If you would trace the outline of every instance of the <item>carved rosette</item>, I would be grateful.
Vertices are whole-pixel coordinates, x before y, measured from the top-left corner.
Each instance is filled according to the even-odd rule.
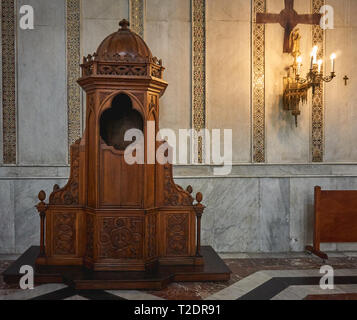
[[[76,223],[76,213],[55,213],[54,216],[54,223],[53,221],[54,226],[53,231],[54,229],[54,254],[61,255],[75,255]]]
[[[107,217],[100,220],[99,251],[99,257],[105,259],[141,259],[143,256],[143,246],[142,242],[143,238],[143,220],[140,218]]]
[[[188,214],[170,214],[167,218],[167,245],[168,243],[167,251],[167,255],[174,256],[179,256],[188,254]]]
[[[180,185],[175,184],[173,179],[172,172],[172,165],[166,164],[164,167],[164,175],[165,179],[164,186],[164,204],[167,206],[191,206],[194,200],[190,194],[179,186]]]
[[[50,196],[49,201],[50,205],[68,205],[68,206],[72,205],[74,206],[79,205],[79,159],[80,139],[75,144],[71,146],[71,171],[70,178],[67,184],[64,188],[61,188],[57,185],[54,186],[54,190]]]

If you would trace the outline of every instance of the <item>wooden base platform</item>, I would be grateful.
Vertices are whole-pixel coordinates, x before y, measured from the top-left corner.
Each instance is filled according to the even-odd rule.
[[[18,284],[20,279],[23,275],[19,273],[21,266],[26,265],[33,266],[35,271],[35,283],[39,284],[50,283],[64,283],[78,290],[89,290],[93,289],[110,290],[160,290],[166,287],[169,283],[174,282],[229,281],[231,272],[224,262],[213,249],[212,247],[202,247],[201,251],[204,261],[204,266],[158,266],[151,271],[143,272],[95,272],[82,267],[75,267],[39,266],[35,266],[36,259],[39,254],[39,247],[31,247],[20,257],[2,274],[4,278],[4,282],[8,284]]]

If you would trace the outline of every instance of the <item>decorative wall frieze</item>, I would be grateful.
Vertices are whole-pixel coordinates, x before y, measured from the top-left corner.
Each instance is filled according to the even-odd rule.
[[[131,30],[132,30],[143,38],[144,38],[144,30],[145,10],[145,0],[130,0],[129,8],[130,12],[130,26]]]
[[[206,127],[206,0],[191,0],[192,16],[192,128],[198,132]],[[195,155],[194,159],[197,159],[199,164],[203,162],[203,154],[204,154],[202,137],[200,137],[195,145]]]
[[[80,89],[77,83],[77,81],[80,76],[80,66],[79,68],[80,60],[80,0],[66,0],[66,12],[67,58],[67,93],[68,115],[68,142],[69,148],[81,135],[81,112]]]
[[[252,159],[254,163],[265,163],[265,24],[256,24],[256,13],[266,13],[266,0],[253,0],[252,4],[253,6],[252,15],[253,13],[252,22],[253,20],[252,27],[252,112],[253,120],[252,118],[253,148]]]
[[[16,46],[15,42],[16,36],[16,29],[15,0],[3,0],[1,3],[1,10],[2,14],[1,18],[2,64],[2,108],[3,152],[3,164],[16,164],[17,152],[17,141],[16,104]]]
[[[312,162],[323,162],[324,150],[324,91],[323,83],[320,88],[317,88],[314,95],[312,99],[312,140],[311,144],[312,152]],[[325,35],[324,30],[318,26],[314,25],[312,28],[312,45],[318,45],[319,48],[318,59],[323,59],[324,55],[324,49],[325,43],[324,39]],[[319,13],[321,7],[325,4],[325,0],[312,0],[312,13]]]

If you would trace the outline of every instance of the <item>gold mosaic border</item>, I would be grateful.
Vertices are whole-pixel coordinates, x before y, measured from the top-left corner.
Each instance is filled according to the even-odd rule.
[[[131,30],[132,30],[143,38],[144,38],[144,24],[145,4],[145,0],[130,0],[130,5],[129,3],[130,9],[130,26]]]
[[[312,162],[323,162],[324,150],[324,99],[323,86],[320,88],[316,89],[315,94],[312,99]],[[314,25],[312,31],[312,42],[313,46],[318,45],[320,50],[318,55],[321,60],[324,56],[324,30],[318,26]],[[325,0],[312,0],[312,13],[319,13],[321,7],[325,4]]]
[[[253,0],[252,4],[253,6],[252,12],[253,16],[252,31],[252,57],[253,61],[252,80],[252,102],[253,130],[253,163],[265,163],[265,24],[256,24],[256,14],[266,12],[266,0]]]
[[[80,77],[80,66],[79,68],[80,60],[80,0],[66,0],[66,11],[67,57],[67,92],[68,114],[68,142],[69,148],[81,135],[81,113],[80,90],[76,80]]]
[[[192,16],[192,127],[197,132],[205,128],[206,124],[206,48],[206,0],[191,0]],[[201,137],[199,137],[197,146],[195,144],[195,153],[197,156],[198,163],[202,163],[203,159],[203,142]]]
[[[16,35],[16,25],[15,4],[15,0],[2,0],[1,5],[2,18],[1,21],[2,43],[2,94],[3,138],[3,164],[16,164],[17,133],[16,132],[16,47],[15,43]]]

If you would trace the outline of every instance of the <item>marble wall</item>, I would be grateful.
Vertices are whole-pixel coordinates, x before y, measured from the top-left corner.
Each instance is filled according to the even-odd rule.
[[[250,64],[245,62],[250,61],[251,50],[250,31],[251,26],[250,19],[250,7],[245,0],[232,1],[228,0],[219,1],[207,1],[206,17],[207,39],[206,47],[207,93],[206,97],[207,103],[206,109],[207,129],[232,129],[233,153],[233,162],[247,163],[251,161],[251,117],[250,98],[251,73]]]
[[[326,131],[325,150],[325,161],[332,162],[345,162],[354,161],[357,157],[357,149],[353,146],[357,136],[357,114],[356,103],[357,99],[356,82],[353,76],[357,71],[357,66],[355,62],[356,56],[357,30],[357,23],[355,18],[357,14],[357,2],[353,0],[329,0],[326,2],[334,7],[335,19],[335,29],[328,32],[326,36],[326,52],[330,53],[336,50],[338,58],[336,62],[336,67],[338,71],[338,77],[335,83],[325,85],[325,113]],[[346,87],[343,78],[346,74],[350,79]]]
[[[173,129],[178,134],[178,129],[187,129],[191,128],[191,27],[191,11],[190,0],[146,0],[145,39],[153,54],[163,60],[163,64],[166,69],[164,74],[164,78],[169,84],[165,94],[160,101],[160,127]]]
[[[283,77],[287,76],[286,67],[292,64],[293,58],[287,54],[282,54],[284,33],[280,24],[266,24],[266,48],[265,58],[266,78],[265,82],[266,114],[266,151],[268,163],[306,163],[311,161],[310,150],[311,98],[307,104],[302,106],[302,112],[298,119],[298,128],[295,127],[295,120],[291,113],[283,110],[282,102],[283,84]],[[310,52],[312,47],[312,39],[311,26],[303,25],[299,25],[299,29],[302,37],[301,42],[301,51],[304,58],[304,65],[303,70],[307,72]],[[274,13],[280,13],[284,5],[284,0],[267,0],[267,12]],[[300,13],[310,13],[311,7],[310,1],[298,0],[294,2],[295,10]]]
[[[325,86],[324,145],[325,163],[311,164],[311,103],[304,105],[297,129],[290,113],[282,111],[281,98],[285,67],[291,63],[291,57],[282,54],[283,30],[279,24],[266,25],[265,87],[266,113],[266,164],[252,165],[252,87],[251,0],[206,0],[206,122],[209,129],[233,129],[233,169],[228,177],[214,177],[212,166],[177,166],[175,170],[176,182],[185,186],[191,183],[196,191],[203,191],[206,208],[203,220],[203,242],[222,252],[267,252],[302,251],[305,245],[312,242],[313,189],[316,184],[331,189],[357,189],[357,151],[354,146],[357,135],[357,112],[355,108],[357,97],[353,75],[357,70],[355,65],[357,24],[353,18],[357,12],[357,0],[327,0],[335,9],[335,29],[326,31],[326,56],[336,50],[338,54],[337,66],[338,78]],[[0,253],[22,253],[28,246],[39,242],[39,219],[35,207],[38,191],[44,189],[48,194],[55,183],[64,185],[68,176],[66,41],[66,0],[17,0],[17,8],[23,4],[31,4],[35,10],[35,30],[17,30],[17,166],[0,166]],[[192,63],[191,0],[145,0],[144,37],[154,55],[162,58],[166,68],[165,78],[170,85],[161,101],[160,116],[160,128],[191,128],[192,88]],[[81,55],[93,53],[104,37],[118,29],[118,21],[123,18],[130,19],[130,0],[81,0]],[[299,26],[302,36],[301,48],[305,61],[305,71],[312,41],[311,26]],[[295,0],[295,9],[300,13],[310,13],[312,0]],[[267,0],[267,12],[279,13],[284,6],[284,0]],[[330,244],[326,248],[330,250],[352,250],[357,248],[353,246]],[[351,79],[346,87],[342,79],[346,74]],[[85,100],[82,94],[82,118],[85,113]],[[0,112],[0,140],[2,133],[2,112]],[[0,142],[0,159],[2,147]]]
[[[353,190],[357,189],[357,177],[350,178],[340,177],[300,177],[294,177],[238,177],[232,178],[194,177],[186,178],[178,175],[175,181],[185,187],[192,184],[195,192],[201,191],[204,196],[204,203],[207,207],[202,218],[202,242],[207,245],[211,245],[219,252],[302,252],[306,245],[312,244],[313,236],[313,192],[314,186],[319,185],[324,189]],[[323,249],[329,251],[340,251],[357,250],[357,244],[322,244]]]
[[[17,34],[17,112],[18,123],[17,127],[18,133],[17,149],[18,165],[67,165],[67,116],[66,69],[65,0],[50,1],[46,0],[17,0],[17,8],[24,4],[33,6],[35,14],[35,25],[33,30],[23,30],[18,27]]]

